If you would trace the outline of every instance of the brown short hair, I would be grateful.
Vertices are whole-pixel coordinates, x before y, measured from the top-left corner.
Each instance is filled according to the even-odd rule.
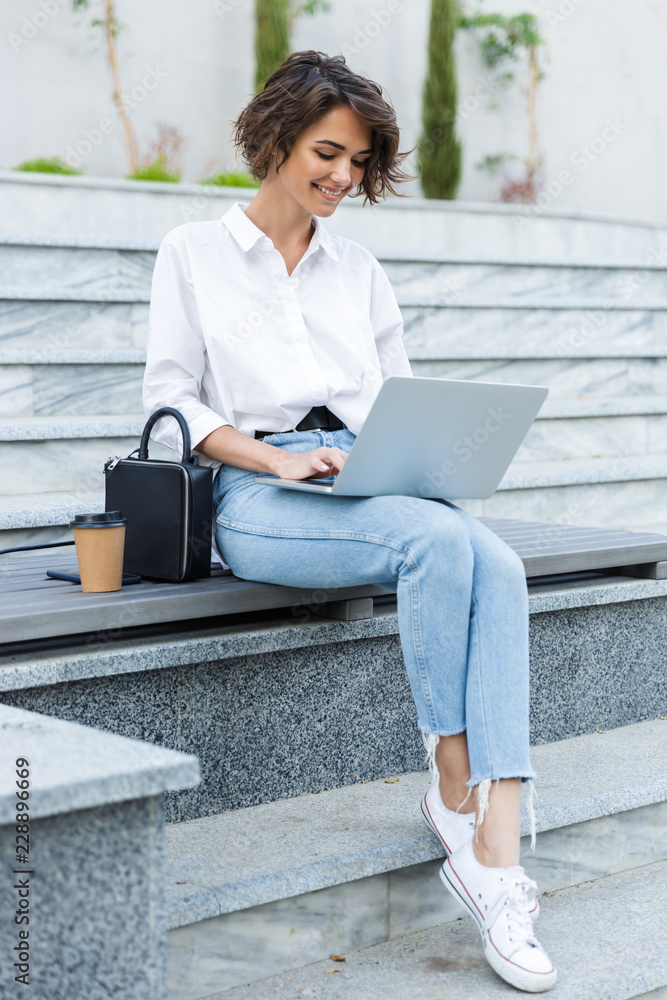
[[[283,159],[276,163],[277,170],[286,161],[298,135],[322,116],[338,106],[347,105],[372,132],[372,152],[367,161],[363,178],[352,198],[365,193],[364,203],[376,204],[387,191],[402,197],[394,188],[394,184],[415,178],[400,169],[400,164],[414,150],[398,153],[400,134],[394,109],[384,97],[380,85],[352,71],[342,55],[329,56],[323,52],[305,50],[291,54],[267,80],[263,89],[244,109],[234,123],[234,144],[241,149],[243,158],[255,178],[261,180],[267,176],[272,154],[284,153]]]

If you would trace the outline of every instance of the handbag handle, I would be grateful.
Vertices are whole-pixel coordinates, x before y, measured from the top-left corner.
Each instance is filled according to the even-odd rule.
[[[164,416],[173,416],[179,423],[183,441],[183,447],[182,462],[189,464],[198,464],[197,457],[191,457],[191,442],[188,424],[180,411],[170,407],[162,407],[151,414],[146,423],[142,433],[138,454],[138,460],[148,460],[148,445],[150,433],[158,419]]]

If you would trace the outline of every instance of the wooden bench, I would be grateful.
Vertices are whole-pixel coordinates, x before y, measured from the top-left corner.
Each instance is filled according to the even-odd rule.
[[[394,591],[373,585],[325,589],[293,588],[239,579],[228,570],[217,568],[209,579],[177,584],[146,581],[109,594],[83,594],[80,586],[46,577],[46,569],[63,569],[76,565],[73,550],[59,549],[18,557],[0,556],[0,591],[2,598],[0,613],[0,645],[108,630],[121,630],[271,610],[309,608],[314,614],[346,621],[373,617],[373,599],[390,598]],[[561,577],[565,574],[603,571],[654,579],[667,579],[667,535],[521,521],[480,518],[521,556],[529,582]]]

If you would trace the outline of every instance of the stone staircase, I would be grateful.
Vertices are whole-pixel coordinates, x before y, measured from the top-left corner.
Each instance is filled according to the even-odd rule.
[[[166,827],[167,979],[169,1000],[259,1000],[307,995],[342,1000],[362,997],[374,1000],[439,1000],[443,997],[501,997],[509,990],[485,964],[477,927],[443,887],[436,871],[444,857],[440,843],[421,821],[417,806],[428,785],[428,775],[418,772],[297,797]],[[634,997],[667,984],[667,784],[664,767],[667,744],[667,724],[655,721],[535,747],[532,760],[540,776],[536,853],[531,855],[525,835],[521,862],[541,891],[538,934],[558,967],[560,979],[553,997]],[[332,961],[331,955],[344,956],[345,964]],[[521,833],[529,833],[525,815]],[[633,950],[639,961],[627,962]]]
[[[0,646],[0,701],[7,704],[199,758],[202,781],[164,782],[165,847],[155,852],[144,909],[166,925],[166,977],[135,977],[119,963],[124,1000],[284,1000],[305,995],[330,1000],[441,1000],[445,997],[501,998],[510,991],[483,961],[478,933],[440,884],[441,845],[420,820],[419,800],[429,781],[400,649],[395,604],[379,599],[372,618],[352,622],[256,612],[225,619],[136,628],[119,616],[118,628]],[[405,320],[405,342],[415,375],[547,384],[551,394],[494,498],[464,505],[483,516],[665,531],[667,395],[666,269],[652,253],[658,230],[614,220],[590,222],[545,214],[520,229],[508,210],[397,204],[369,216],[350,205],[331,226],[372,249],[391,277]],[[560,970],[553,1000],[667,1000],[667,685],[665,668],[667,581],[587,574],[531,584],[531,745],[537,780],[537,853],[523,852],[522,862],[542,892],[539,934]],[[10,206],[14,220],[39,207],[24,235],[0,235],[0,546],[66,537],[72,513],[103,507],[102,462],[136,448],[142,424],[141,380],[151,272],[164,220],[186,195],[119,182],[104,193],[89,179],[48,183],[0,179],[0,204],[10,185],[23,195]],[[129,195],[143,206],[131,219],[150,239],[100,235],[102,216]],[[70,224],[84,238],[37,231],[55,192],[62,194],[60,225],[83,193],[89,215]],[[100,825],[93,839],[104,873],[115,844]],[[66,1000],[93,997],[88,966]],[[99,879],[94,911],[104,914],[108,879]],[[245,191],[203,200],[222,211]],[[122,921],[122,900],[114,893],[114,920]],[[81,755],[82,777],[91,785],[87,755]],[[130,924],[142,940],[140,916]],[[63,908],[52,907],[54,928]]]
[[[551,393],[496,494],[490,500],[462,502],[473,514],[647,530],[667,529],[664,499],[667,474],[667,266],[643,262],[493,259],[453,253],[403,254],[389,248],[380,258],[392,282],[405,319],[405,343],[415,375],[548,385]],[[127,454],[135,447],[142,424],[141,385],[151,274],[158,243],[94,238],[0,236],[0,466],[4,469],[0,491],[0,545],[62,538],[72,513],[102,505],[102,464],[110,454]]]

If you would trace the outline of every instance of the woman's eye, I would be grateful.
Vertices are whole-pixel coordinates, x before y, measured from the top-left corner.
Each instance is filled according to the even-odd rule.
[[[325,154],[319,151],[316,151],[319,157],[325,160],[332,160],[335,156]],[[356,167],[363,168],[366,161],[352,161],[352,164]]]

